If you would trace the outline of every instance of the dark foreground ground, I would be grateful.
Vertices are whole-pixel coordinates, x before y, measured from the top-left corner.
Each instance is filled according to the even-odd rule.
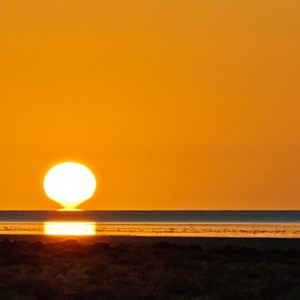
[[[235,239],[150,238],[102,237],[72,239],[48,237],[1,236],[0,241],[0,300],[64,299],[77,300],[102,299],[199,299],[237,299],[288,299],[300,300],[300,241],[285,239]]]

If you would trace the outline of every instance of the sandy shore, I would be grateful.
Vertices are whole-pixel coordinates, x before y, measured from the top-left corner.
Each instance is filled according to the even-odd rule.
[[[0,235],[7,234],[18,235],[42,235],[50,229],[59,232],[73,228],[75,232],[90,229],[92,233],[98,236],[130,236],[134,237],[138,236],[150,237],[154,236],[159,237],[215,237],[230,238],[234,237],[239,238],[300,238],[300,224],[290,223],[108,223],[80,222],[82,223],[55,222],[37,223],[15,222],[0,222]]]

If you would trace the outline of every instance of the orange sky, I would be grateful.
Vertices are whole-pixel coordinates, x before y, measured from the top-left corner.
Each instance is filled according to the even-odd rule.
[[[87,164],[96,174],[101,183],[101,188],[93,198],[81,206],[88,209],[300,209],[300,1],[178,1],[34,2],[0,2],[0,190],[1,194],[0,209],[57,209],[58,205],[47,199],[42,190],[43,176],[49,167],[64,160],[74,160]]]

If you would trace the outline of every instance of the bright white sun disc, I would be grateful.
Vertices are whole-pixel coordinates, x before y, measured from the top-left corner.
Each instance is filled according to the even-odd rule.
[[[93,173],[85,166],[81,164],[73,162],[66,162],[57,165],[50,169],[46,175],[44,181],[44,189],[47,196],[51,199],[57,202],[67,209],[75,209],[78,205],[92,197],[95,192],[96,188],[96,179]]]

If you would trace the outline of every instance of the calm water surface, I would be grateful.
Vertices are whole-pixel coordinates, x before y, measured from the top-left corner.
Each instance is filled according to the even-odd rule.
[[[102,222],[153,223],[153,222],[158,223],[300,223],[300,211],[76,211],[72,212],[64,211],[0,211],[0,222],[34,222],[57,221],[85,221]]]

